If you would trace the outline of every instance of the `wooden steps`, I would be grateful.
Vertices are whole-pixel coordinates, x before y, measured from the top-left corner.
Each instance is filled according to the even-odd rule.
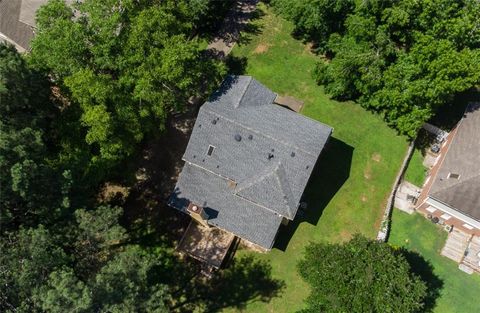
[[[461,263],[465,255],[465,252],[468,246],[471,236],[471,235],[462,232],[454,229],[453,231],[449,233],[446,243],[441,252],[441,256],[442,255],[449,258],[458,263]]]
[[[468,253],[467,254],[463,260],[463,264],[477,271],[480,271],[480,237],[474,236],[473,235],[467,249]]]

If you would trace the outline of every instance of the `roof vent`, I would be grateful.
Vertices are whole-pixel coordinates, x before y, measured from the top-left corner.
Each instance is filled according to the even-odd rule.
[[[217,121],[216,119],[213,119],[211,123],[214,125],[218,122]]]
[[[248,135],[248,139],[251,140],[253,139],[253,135],[249,134],[251,135]]]
[[[238,142],[240,142],[242,138],[241,135],[237,134],[235,134],[234,139]]]
[[[211,156],[212,155],[215,148],[214,146],[210,145],[209,145],[207,153],[208,156]]]
[[[268,160],[270,160],[275,157],[274,156],[272,153],[269,153],[268,156]]]
[[[453,173],[449,173],[447,177],[447,178],[452,179],[459,179],[460,175],[461,174]]]
[[[295,152],[291,152],[291,157],[295,157]]]

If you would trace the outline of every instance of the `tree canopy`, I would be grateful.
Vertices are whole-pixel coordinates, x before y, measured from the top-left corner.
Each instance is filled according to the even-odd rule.
[[[202,0],[191,10],[194,1],[129,1],[111,0],[99,2],[92,0],[83,1],[72,8],[60,0],[54,0],[39,9],[37,16],[37,34],[32,43],[30,61],[35,67],[49,72],[70,100],[71,111],[77,108],[86,144],[90,147],[92,162],[115,162],[132,154],[136,145],[149,135],[162,131],[167,116],[170,111],[183,109],[189,98],[210,92],[219,81],[223,73],[221,64],[203,55],[199,38],[192,37],[195,27],[191,21],[201,22],[202,9],[210,3]]]
[[[480,13],[480,5],[478,1],[468,0],[456,1],[440,0],[415,2],[407,0],[397,1],[311,1],[295,0],[292,5],[287,1],[278,0],[273,3],[286,17],[293,21],[296,32],[300,32],[301,36],[316,43],[325,54],[326,60],[318,63],[314,76],[320,84],[324,84],[326,92],[336,99],[357,101],[366,108],[382,114],[387,123],[401,133],[413,138],[420,127],[434,115],[440,107],[446,105],[457,94],[476,86],[480,79],[480,29],[477,17]],[[335,20],[335,27],[330,25]]]
[[[423,308],[426,295],[426,284],[419,277],[412,273],[412,269],[400,250],[397,250],[385,243],[381,243],[356,235],[352,240],[342,244],[328,244],[318,243],[309,245],[306,249],[304,257],[298,264],[298,269],[301,276],[313,289],[306,301],[307,308],[301,312],[403,312],[417,312]]]

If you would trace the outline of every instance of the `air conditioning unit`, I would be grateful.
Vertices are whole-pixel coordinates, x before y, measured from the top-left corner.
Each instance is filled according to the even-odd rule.
[[[444,229],[446,230],[444,231],[451,232],[453,228],[453,226],[451,225],[445,224]]]

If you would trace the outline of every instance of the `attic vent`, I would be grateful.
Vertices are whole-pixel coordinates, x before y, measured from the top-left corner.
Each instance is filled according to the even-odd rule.
[[[249,134],[251,135],[248,135],[248,139],[251,140],[253,139],[253,135]]]
[[[461,174],[453,173],[449,173],[447,177],[447,178],[451,179],[449,178],[454,179],[459,179],[460,175]]]
[[[241,135],[237,134],[235,134],[234,139],[238,142],[240,142],[242,138]]]
[[[215,148],[214,146],[210,145],[209,145],[207,153],[208,156],[211,156]]]

